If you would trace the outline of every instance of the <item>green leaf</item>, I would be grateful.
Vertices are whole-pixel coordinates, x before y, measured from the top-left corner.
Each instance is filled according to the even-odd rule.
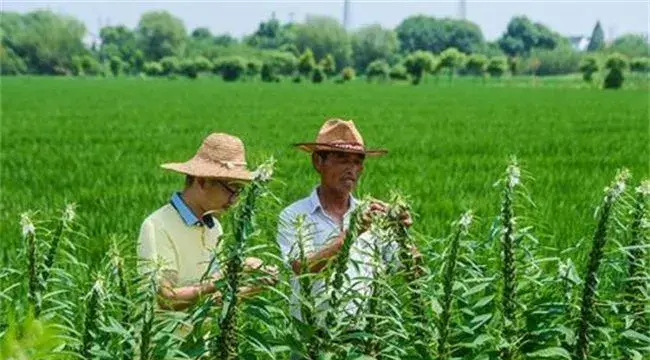
[[[443,310],[437,299],[433,299],[431,302],[431,307],[434,313],[438,315],[440,315],[441,314]]]
[[[489,314],[485,314],[474,317],[471,321],[472,324],[477,324],[471,330],[475,330],[484,324],[492,318],[492,313],[487,313]]]
[[[486,282],[475,286],[469,289],[462,294],[461,297],[465,298],[469,296],[484,290],[485,289],[489,286],[490,286],[490,283]]]
[[[647,336],[637,332],[633,330],[625,330],[621,335],[629,339],[645,342],[649,344],[650,344],[650,337]]]
[[[526,355],[529,358],[556,358],[571,359],[571,356],[569,352],[563,348],[559,347],[551,347],[543,349]]]
[[[474,309],[482,307],[488,304],[494,299],[495,295],[490,295],[480,299],[472,308],[474,308]]]
[[[561,326],[558,326],[558,331],[563,334],[565,338],[565,342],[570,345],[574,345],[576,340],[575,334],[573,330],[563,325],[559,325]]]

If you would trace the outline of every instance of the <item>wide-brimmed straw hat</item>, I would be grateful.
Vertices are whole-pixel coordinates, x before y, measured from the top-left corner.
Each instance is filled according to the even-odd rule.
[[[301,143],[293,144],[297,147],[307,152],[324,151],[331,151],[364,154],[368,156],[380,156],[387,153],[387,149],[370,149],[366,148],[362,137],[352,121],[347,121],[339,119],[331,119],[326,121],[319,131],[317,136],[315,142]]]
[[[162,168],[197,177],[215,178],[241,180],[251,180],[253,176],[246,166],[244,143],[238,138],[229,134],[219,133],[211,133],[203,142],[195,155],[188,161],[181,163],[168,163],[160,165]]]

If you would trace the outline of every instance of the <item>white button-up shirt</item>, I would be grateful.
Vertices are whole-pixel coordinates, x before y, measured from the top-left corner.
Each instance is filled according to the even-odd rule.
[[[302,231],[304,251],[306,255],[314,253],[331,244],[331,241],[341,233],[341,225],[326,213],[321,204],[316,187],[308,197],[297,201],[283,210],[280,215],[277,239],[284,263],[291,268],[291,261],[299,259],[298,236],[298,230],[296,226],[296,220],[301,215],[306,216]],[[372,262],[373,245],[378,239],[369,232],[365,232],[356,239],[350,251],[350,257],[346,271],[347,278],[343,285],[345,290],[351,286],[353,291],[357,291],[364,295],[368,295],[370,291],[370,286],[374,272]],[[313,281],[312,292],[319,310],[327,309],[327,297],[323,280]],[[300,309],[298,301],[298,296],[301,290],[298,280],[295,276],[291,279],[293,292],[291,311],[292,315],[300,318]],[[382,257],[384,262],[396,261],[396,250],[397,246],[394,242],[382,247]],[[348,229],[352,212],[358,206],[358,202],[351,194],[349,208],[343,218],[343,229]],[[360,303],[345,303],[345,310],[351,315],[355,314]],[[326,312],[318,311],[318,318]]]

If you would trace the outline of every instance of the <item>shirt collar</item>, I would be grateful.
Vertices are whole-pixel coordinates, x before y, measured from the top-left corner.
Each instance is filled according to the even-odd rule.
[[[197,225],[201,226],[205,224],[208,228],[212,228],[214,225],[214,220],[210,214],[206,215],[199,219],[192,211],[186,203],[182,197],[180,192],[175,192],[172,196],[170,203],[176,210],[186,225],[190,226]]]
[[[322,209],[322,207],[318,194],[318,186],[313,189],[313,190],[309,197],[310,210],[310,214],[314,214],[317,210]],[[350,206],[348,210],[348,214],[350,212],[357,206],[358,202],[352,194],[350,194]]]

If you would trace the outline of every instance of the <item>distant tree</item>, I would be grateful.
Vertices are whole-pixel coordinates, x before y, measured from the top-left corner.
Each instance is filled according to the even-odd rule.
[[[493,77],[501,77],[506,73],[507,69],[507,57],[494,57],[489,60],[486,71]]]
[[[612,52],[616,52],[626,56],[631,57],[650,56],[650,45],[646,36],[638,34],[625,34],[615,39],[610,46],[608,50]]]
[[[110,69],[112,74],[116,77],[120,75],[124,66],[124,64],[121,58],[116,56],[112,56],[110,60]]]
[[[319,63],[319,65],[323,70],[328,77],[330,77],[336,74],[336,64],[334,59],[332,55],[331,54],[327,54]]]
[[[376,60],[371,62],[366,69],[365,74],[368,81],[371,81],[375,79],[378,79],[383,81],[388,79],[390,70],[390,68],[387,62],[383,60]]]
[[[521,61],[520,58],[515,56],[516,57],[509,57],[508,60],[508,66],[509,70],[512,75],[516,75],[519,74],[520,64]]]
[[[273,70],[273,66],[267,63],[262,64],[261,73],[261,77],[262,81],[267,82],[278,82],[279,78],[275,75]]]
[[[200,56],[199,56],[194,59],[194,61],[197,73],[200,73],[207,72],[211,71],[213,66],[212,62],[208,59],[204,57]]]
[[[592,32],[591,38],[586,51],[602,51],[605,47],[605,37],[604,32],[599,21],[598,20]]]
[[[350,67],[345,67],[342,71],[341,75],[341,79],[344,81],[350,81],[354,79],[355,77],[355,72],[354,68]]]
[[[116,26],[107,26],[100,29],[100,33],[101,45],[99,50],[101,59],[110,59],[117,56],[126,62],[131,63],[135,61],[135,57],[142,53],[137,47],[136,34],[125,26],[123,25]]]
[[[604,89],[618,89],[622,87],[624,80],[624,76],[623,72],[627,67],[627,60],[625,56],[618,53],[614,53],[609,56],[606,61],[605,66],[609,71],[604,80]]]
[[[23,74],[27,72],[27,66],[22,58],[15,54],[15,52],[10,48],[5,48],[0,43],[0,75],[16,75]],[[71,61],[71,69],[73,72],[81,70],[80,65],[80,61],[79,56],[74,56]]]
[[[159,62],[148,62],[144,64],[143,69],[144,73],[148,76],[158,76],[162,75],[163,71],[163,69]]]
[[[630,62],[630,70],[634,72],[646,72],[650,71],[650,58],[646,57],[639,57],[632,59]]]
[[[8,12],[1,12],[0,28],[2,32],[2,43],[3,49],[2,60],[4,65],[11,65],[11,67],[1,71],[22,72],[23,64],[26,71],[37,74],[60,75],[71,73],[73,56],[82,56],[88,52],[84,46],[83,39],[86,33],[86,29],[83,23],[72,17],[56,14],[48,10],[37,10],[23,14]]]
[[[449,70],[450,79],[452,78],[458,68],[462,67],[466,55],[457,50],[459,49],[452,48],[448,48],[440,54],[440,61],[437,67],[442,69],[445,68]]]
[[[80,56],[73,56],[71,60],[71,70],[73,75],[76,76],[80,76],[84,75],[83,70],[82,64],[82,60]],[[15,74],[9,73],[7,74],[9,75],[13,75]]]
[[[402,51],[408,53],[418,50],[423,50],[432,52],[437,54],[450,47],[454,47],[465,53],[469,53],[480,52],[485,46],[485,41],[480,28],[475,24],[471,22],[463,20],[447,19],[439,19],[422,15],[417,15],[406,18],[397,26],[396,31]]]
[[[246,70],[246,61],[240,57],[234,56],[220,59],[216,59],[213,71],[221,75],[224,81],[232,82],[240,79]]]
[[[559,46],[552,50],[536,49],[531,53],[531,57],[538,60],[539,63],[535,71],[536,75],[544,76],[553,75],[562,75],[575,73],[579,71],[580,65],[583,55],[568,46]]]
[[[213,44],[217,46],[221,46],[226,47],[231,46],[237,44],[237,39],[233,37],[229,34],[221,34],[213,37],[212,40]]]
[[[192,59],[187,58],[182,60],[179,65],[179,72],[184,75],[191,79],[196,79],[198,76],[199,71],[198,73],[197,63]]]
[[[82,70],[85,75],[92,76],[100,75],[102,71],[102,65],[98,62],[96,58],[88,54],[85,55],[81,56],[81,64]]]
[[[180,68],[180,63],[179,59],[175,57],[170,56],[168,57],[162,58],[160,62],[162,68],[162,72],[161,75],[163,75],[168,76],[179,72]]]
[[[266,21],[263,21],[259,24],[258,28],[251,36],[247,37],[244,41],[247,45],[264,49],[279,49],[284,46],[295,43],[295,32],[292,25],[281,25],[277,19],[272,18]]]
[[[146,59],[156,61],[168,56],[181,55],[186,44],[186,30],[182,20],[165,11],[151,11],[143,14],[140,19],[136,30],[139,47],[143,52]]]
[[[130,66],[132,70],[132,72],[136,74],[141,72],[143,71],[144,61],[145,63],[144,55],[140,49],[136,49],[136,50],[130,60]]]
[[[391,80],[408,80],[408,73],[406,67],[402,64],[396,64],[396,65],[392,67],[390,71],[389,76]]]
[[[377,24],[363,27],[356,31],[351,35],[353,52],[354,64],[357,69],[362,70],[367,68],[368,64],[376,60],[387,60],[394,56],[399,49],[399,41],[396,34],[393,30],[383,28]]]
[[[269,65],[273,73],[274,74],[286,76],[292,75],[296,71],[298,64],[298,60],[295,56],[290,53],[279,51],[270,51],[262,54],[261,59],[264,63]]]
[[[527,56],[534,49],[554,49],[559,45],[566,41],[558,34],[552,31],[547,27],[538,23],[533,23],[530,19],[525,16],[516,16],[511,19],[507,26],[506,31],[498,41],[499,45],[505,54],[509,56]]]
[[[505,55],[498,42],[487,42],[484,47],[480,53],[484,54],[486,57],[490,58]]]
[[[312,82],[315,83],[322,83],[325,78],[325,73],[323,69],[319,66],[318,66],[314,68],[312,75]]]
[[[415,85],[419,84],[423,77],[426,73],[431,71],[433,67],[434,61],[433,55],[429,52],[425,51],[416,51],[408,56],[405,61],[404,64],[408,73],[411,75],[412,81]]]
[[[247,77],[252,78],[256,77],[260,72],[262,67],[262,63],[260,61],[252,59],[248,59],[246,63],[246,72]]]
[[[586,56],[582,61],[580,66],[580,70],[583,74],[584,81],[588,82],[592,82],[593,78],[593,74],[597,72],[599,68],[598,60],[596,56]]]
[[[484,76],[486,72],[487,68],[488,60],[486,56],[481,54],[471,54],[467,59],[465,66],[467,73],[472,75],[479,76]]]
[[[192,31],[191,36],[192,38],[200,40],[211,40],[213,36],[210,30],[206,27],[198,27]]]
[[[294,29],[296,38],[295,43],[299,50],[304,51],[309,48],[316,59],[321,59],[328,54],[332,54],[336,63],[336,68],[341,68],[348,65],[351,61],[352,49],[350,38],[348,34],[341,24],[334,18],[319,16],[308,16],[305,22],[301,24],[296,24]]]
[[[280,47],[280,51],[291,53],[293,55],[297,57],[301,54],[300,53],[298,49],[295,45],[296,44],[285,44]]]
[[[316,65],[313,52],[310,48],[306,48],[303,53],[298,60],[298,71],[302,76],[306,76],[310,75],[313,71]]]

